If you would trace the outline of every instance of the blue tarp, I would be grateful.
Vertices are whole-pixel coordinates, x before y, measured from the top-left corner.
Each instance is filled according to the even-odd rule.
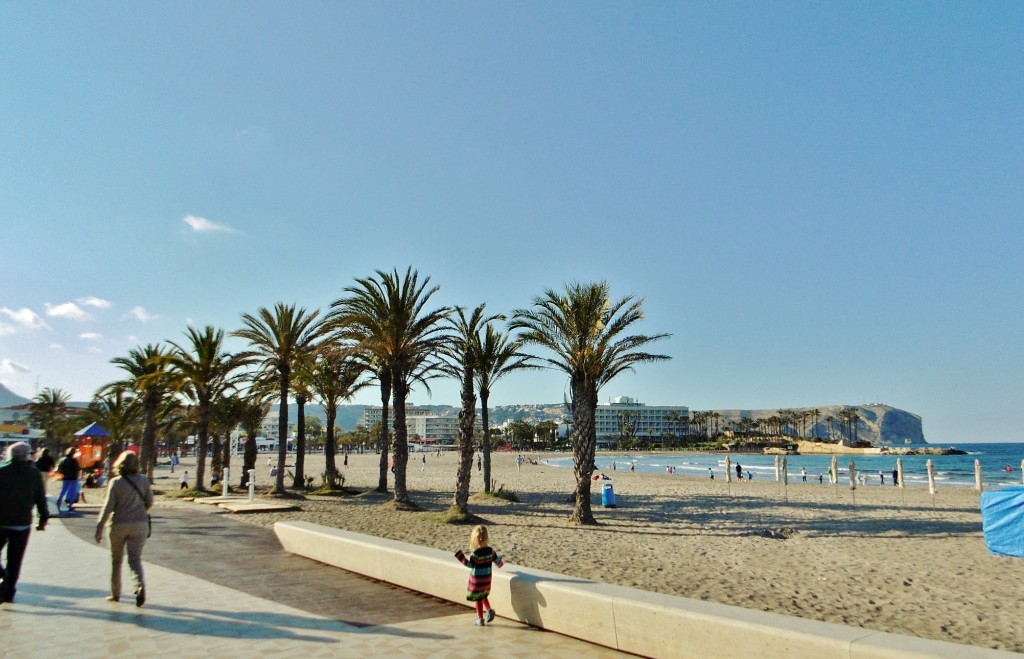
[[[75,437],[110,437],[109,432],[97,423],[92,423],[74,434]]]
[[[1024,485],[983,493],[981,500],[984,536],[989,550],[995,554],[1007,556],[1024,557]]]

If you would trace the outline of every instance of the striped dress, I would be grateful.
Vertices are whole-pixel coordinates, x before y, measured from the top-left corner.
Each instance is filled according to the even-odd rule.
[[[503,560],[489,547],[482,547],[475,550],[471,555],[467,556],[460,550],[455,554],[456,558],[470,569],[471,573],[467,588],[467,601],[480,601],[485,599],[489,596],[492,577],[492,563],[502,568]]]

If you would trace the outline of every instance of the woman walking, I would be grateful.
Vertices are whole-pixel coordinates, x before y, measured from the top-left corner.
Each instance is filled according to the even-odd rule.
[[[109,481],[106,496],[97,526],[95,540],[101,543],[103,530],[107,520],[111,520],[109,535],[112,561],[111,592],[107,599],[115,602],[119,601],[121,590],[121,570],[126,547],[129,567],[135,588],[136,606],[142,606],[146,600],[141,555],[149,530],[148,510],[154,502],[151,486],[145,476],[140,473],[139,457],[133,451],[123,451],[113,465],[115,477]]]

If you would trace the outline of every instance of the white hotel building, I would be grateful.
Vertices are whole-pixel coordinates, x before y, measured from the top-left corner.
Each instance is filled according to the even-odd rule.
[[[406,425],[409,441],[429,444],[452,445],[457,441],[459,429],[457,416],[440,416],[429,409],[406,406]],[[378,406],[371,406],[364,409],[363,425],[368,428],[372,428],[374,424],[380,423],[382,419],[382,408]],[[482,424],[478,414],[474,429],[474,441],[479,442],[482,435]],[[393,416],[390,416],[389,423],[393,422]],[[389,409],[389,415],[393,413]]]
[[[685,406],[647,406],[630,397],[617,397],[597,406],[595,421],[598,448],[608,448],[617,444],[623,434],[623,422],[627,419],[633,424],[632,435],[637,438],[662,438],[668,436],[677,437],[683,433],[689,414],[689,408]]]

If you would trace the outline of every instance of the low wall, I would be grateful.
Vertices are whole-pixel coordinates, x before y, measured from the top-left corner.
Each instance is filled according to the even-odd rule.
[[[728,658],[773,657],[820,659],[824,657],[875,658],[945,657],[962,659],[1024,656],[1012,653],[880,632],[633,589],[508,564],[494,570],[490,603],[499,616],[615,649],[644,656],[702,656]],[[303,522],[277,522],[273,528],[285,550],[330,565],[470,607],[464,596],[469,571],[448,552]]]

